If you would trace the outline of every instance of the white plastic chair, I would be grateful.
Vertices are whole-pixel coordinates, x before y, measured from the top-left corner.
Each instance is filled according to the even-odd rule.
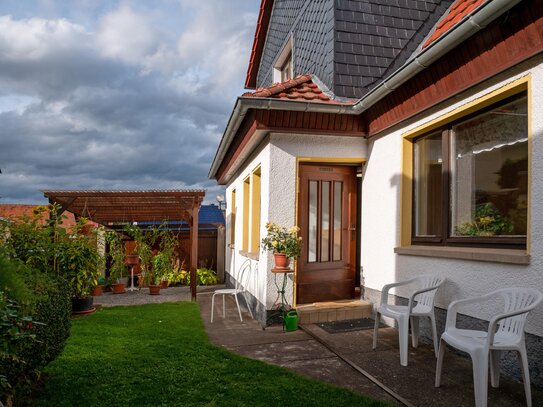
[[[238,311],[240,319],[243,322],[239,303],[238,298],[238,294],[243,294],[247,304],[248,304],[247,300],[245,296],[246,288],[248,280],[250,275],[251,267],[251,262],[248,258],[242,265],[237,277],[235,280],[235,288],[227,289],[221,289],[215,290],[212,297],[211,314],[211,323],[213,323],[214,309],[214,303],[216,295],[222,295],[223,299],[223,318],[225,318],[225,296],[230,295],[234,296]],[[246,306],[252,318],[254,318],[251,310],[249,306]]]
[[[402,366],[407,366],[408,362],[408,340],[409,322],[411,319],[412,335],[412,344],[415,349],[418,345],[419,329],[419,317],[429,317],[431,322],[435,354],[437,358],[438,345],[434,309],[434,302],[435,294],[440,286],[445,280],[442,276],[436,275],[423,275],[412,279],[400,282],[384,285],[382,292],[380,306],[376,309],[376,313],[373,340],[373,350],[377,345],[377,338],[380,318],[380,314],[397,320],[399,335],[400,361]],[[388,295],[390,288],[414,284],[415,285],[419,288],[412,293],[407,306],[388,304]]]
[[[528,288],[504,288],[480,297],[455,301],[449,304],[445,330],[441,337],[437,362],[435,386],[440,387],[443,358],[445,351],[445,342],[454,347],[467,353],[472,357],[475,401],[477,407],[487,406],[488,376],[488,363],[490,359],[491,383],[493,387],[499,387],[500,365],[500,353],[504,350],[516,350],[519,354],[522,374],[527,403],[528,407],[532,405],[529,373],[524,331],[527,315],[532,310],[543,300],[543,294],[536,290]],[[490,319],[488,331],[468,330],[456,328],[456,319],[459,307],[470,304],[482,303],[491,299],[502,298],[505,304],[503,311]]]

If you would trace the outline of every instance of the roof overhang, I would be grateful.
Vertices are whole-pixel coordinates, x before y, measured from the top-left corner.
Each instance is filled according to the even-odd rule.
[[[202,190],[163,190],[129,191],[79,190],[47,190],[42,192],[50,203],[57,203],[60,207],[60,212],[67,210],[80,217],[85,217],[103,225],[108,226],[118,223],[130,223],[146,221],[181,220],[191,221],[193,210],[199,208],[206,192]]]

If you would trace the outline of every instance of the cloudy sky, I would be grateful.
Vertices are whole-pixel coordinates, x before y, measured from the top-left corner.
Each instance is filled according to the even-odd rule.
[[[206,201],[213,202],[222,189],[206,177],[210,164],[236,98],[242,91],[260,0],[155,0],[151,1],[77,0],[0,0],[0,203],[43,203],[42,189],[206,188]]]

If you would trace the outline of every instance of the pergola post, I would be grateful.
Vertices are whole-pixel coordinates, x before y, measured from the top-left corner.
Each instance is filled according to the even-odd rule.
[[[191,217],[190,232],[190,246],[191,244],[190,261],[191,266],[190,273],[190,278],[191,300],[196,302],[196,293],[197,281],[198,245],[198,230],[199,222],[198,218],[199,212],[199,203],[197,199],[192,209]]]

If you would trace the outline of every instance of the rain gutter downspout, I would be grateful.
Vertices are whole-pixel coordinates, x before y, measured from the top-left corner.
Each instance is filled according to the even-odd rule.
[[[482,5],[479,10],[448,31],[432,43],[415,58],[409,61],[392,74],[384,81],[354,104],[352,108],[355,112],[360,113],[364,111],[420,72],[465,40],[484,28],[499,16],[522,0],[495,0]]]

